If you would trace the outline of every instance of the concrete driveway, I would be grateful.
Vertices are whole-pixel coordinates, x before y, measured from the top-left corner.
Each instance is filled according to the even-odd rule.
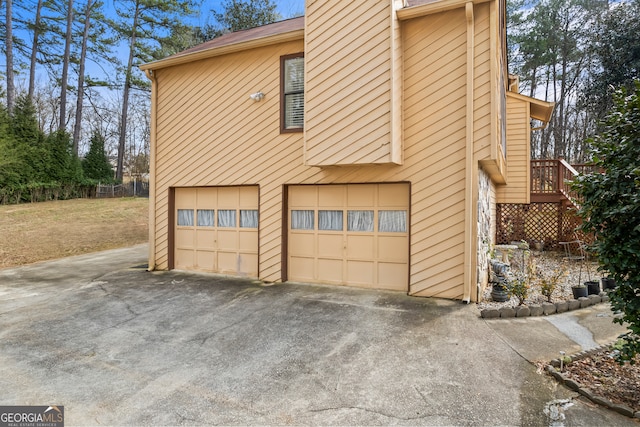
[[[64,405],[66,425],[319,425],[634,425],[638,423],[585,401],[538,370],[532,362],[540,355],[557,354],[556,344],[568,350],[573,343],[550,323],[540,319],[481,321],[476,307],[452,301],[411,297],[398,293],[323,286],[286,284],[266,286],[251,281],[177,272],[146,272],[145,267],[147,250],[145,245],[0,271],[0,405]],[[610,339],[603,329],[593,339]]]

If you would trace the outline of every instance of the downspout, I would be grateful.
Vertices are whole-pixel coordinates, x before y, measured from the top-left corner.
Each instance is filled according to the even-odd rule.
[[[472,282],[475,276],[474,271],[474,252],[475,242],[474,221],[476,209],[474,207],[475,194],[474,177],[475,170],[474,165],[474,57],[475,53],[474,46],[475,42],[474,33],[474,6],[472,2],[466,2],[465,9],[467,26],[466,89],[466,141],[465,164],[465,187],[466,191],[465,200],[465,232],[463,302],[470,303],[471,296]]]
[[[155,174],[156,170],[155,166],[156,150],[156,130],[157,98],[157,81],[154,71],[147,68],[144,72],[146,76],[152,83],[151,98],[150,124],[149,171],[149,223],[148,264],[147,271],[154,271],[156,264],[156,247],[155,243],[156,223],[155,207],[156,196],[155,191],[156,187],[155,182]]]

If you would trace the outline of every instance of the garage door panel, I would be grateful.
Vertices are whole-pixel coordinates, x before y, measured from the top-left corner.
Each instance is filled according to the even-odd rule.
[[[317,198],[315,192],[309,191],[310,187],[308,186],[299,186],[294,187],[289,187],[289,207],[306,206],[315,206]]]
[[[258,233],[256,229],[251,231],[240,231],[239,236],[239,250],[242,252],[249,252],[247,253],[255,252],[258,247]]]
[[[241,187],[239,190],[239,207],[242,208],[253,208],[253,209],[257,208],[257,203],[259,195],[258,194],[258,187]]]
[[[349,185],[347,192],[347,205],[350,207],[370,207],[374,206],[375,202],[375,197],[377,189],[377,185]]]
[[[258,263],[258,254],[248,254],[244,253],[239,255],[239,269],[238,273],[244,276],[257,277],[258,275],[257,267]]]
[[[408,262],[408,255],[406,249],[408,245],[408,237],[404,236],[379,236],[378,241],[378,258],[385,261],[392,261],[404,263]]]
[[[174,194],[176,221],[174,225],[174,266],[178,268],[256,277],[258,276],[258,226],[257,219],[259,190],[257,186],[250,187],[212,187],[176,188]],[[239,223],[240,212],[245,212],[243,225]]]
[[[375,288],[408,290],[408,270],[409,252],[407,228],[409,207],[409,184],[342,184],[338,185],[289,186],[289,203],[287,215],[291,219],[288,232],[288,276],[290,280],[341,284]]]
[[[353,258],[362,259],[373,259],[375,256],[375,237],[371,235],[347,235],[347,251],[346,255],[349,259]]]
[[[349,260],[347,263],[347,283],[352,284],[368,286],[371,286],[376,282],[374,281],[375,265],[373,261],[355,261]]]
[[[194,208],[196,204],[196,196],[197,192],[195,188],[177,188],[175,192],[175,198],[176,206],[180,207],[189,208]]]
[[[318,186],[318,197],[317,202],[319,206],[324,207],[333,207],[342,208],[345,204],[345,186],[339,185],[327,185],[323,186]]]
[[[315,259],[306,257],[295,257],[291,256],[289,265],[290,265],[289,273],[293,280],[309,281],[313,281],[315,277]]]
[[[175,236],[175,242],[176,246],[182,249],[193,249],[195,246],[195,231],[192,229],[177,229]]]
[[[234,187],[220,187],[216,189],[218,198],[217,203],[218,207],[224,209],[236,209],[239,204],[239,190]]]
[[[337,258],[342,259],[342,254],[344,243],[342,234],[335,234],[331,235],[327,234],[317,235],[318,256],[321,257]]]
[[[342,270],[343,272],[343,263],[342,259],[337,260],[333,259],[318,259],[318,272],[320,280],[323,282],[335,284],[342,284],[344,281]]]
[[[216,193],[217,193],[215,188],[196,188],[196,198],[198,209],[215,209],[217,204],[217,198]]]
[[[239,255],[235,252],[227,252],[218,250],[217,255],[217,263],[218,271],[225,274],[232,274],[237,272],[239,264]]]
[[[383,207],[405,207],[409,205],[409,192],[405,190],[407,188],[406,184],[386,184],[378,187],[378,206]]]
[[[197,258],[197,269],[205,271],[215,271],[215,262],[216,252],[212,251],[198,250],[196,258]]]
[[[196,245],[199,250],[206,250],[210,251],[215,250],[215,230],[206,230],[198,229],[195,231],[196,237]]]
[[[292,256],[315,256],[315,238],[314,234],[310,233],[291,233],[289,242],[289,251]]]
[[[186,268],[190,268],[195,265],[195,250],[177,249],[175,254],[176,256],[175,262],[176,268],[181,269]]]
[[[378,282],[383,288],[393,290],[406,290],[407,288],[406,284],[408,279],[408,264],[405,263],[401,264],[380,262],[378,265]]]
[[[222,250],[233,251],[237,250],[238,246],[238,233],[234,230],[218,230],[218,235],[217,244],[218,250]]]

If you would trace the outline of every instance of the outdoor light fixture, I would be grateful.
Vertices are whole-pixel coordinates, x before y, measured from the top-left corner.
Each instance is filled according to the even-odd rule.
[[[257,102],[261,101],[265,97],[264,93],[260,92],[257,92],[252,94],[251,93],[250,98],[253,100]]]

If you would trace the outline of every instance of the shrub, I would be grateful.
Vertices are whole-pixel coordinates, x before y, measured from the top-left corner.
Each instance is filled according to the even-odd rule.
[[[618,358],[619,362],[629,361],[633,364],[635,355],[640,352],[640,124],[640,81],[636,81],[634,93],[627,93],[624,89],[617,92],[614,98],[614,108],[609,112],[602,125],[603,131],[589,141],[592,164],[604,172],[579,176],[574,183],[574,189],[583,197],[579,214],[583,221],[582,231],[594,234],[595,240],[590,249],[597,253],[601,270],[607,270],[619,285],[610,295],[611,304],[614,310],[623,312],[623,316],[614,318],[614,322],[627,325],[630,331],[623,344]]]

